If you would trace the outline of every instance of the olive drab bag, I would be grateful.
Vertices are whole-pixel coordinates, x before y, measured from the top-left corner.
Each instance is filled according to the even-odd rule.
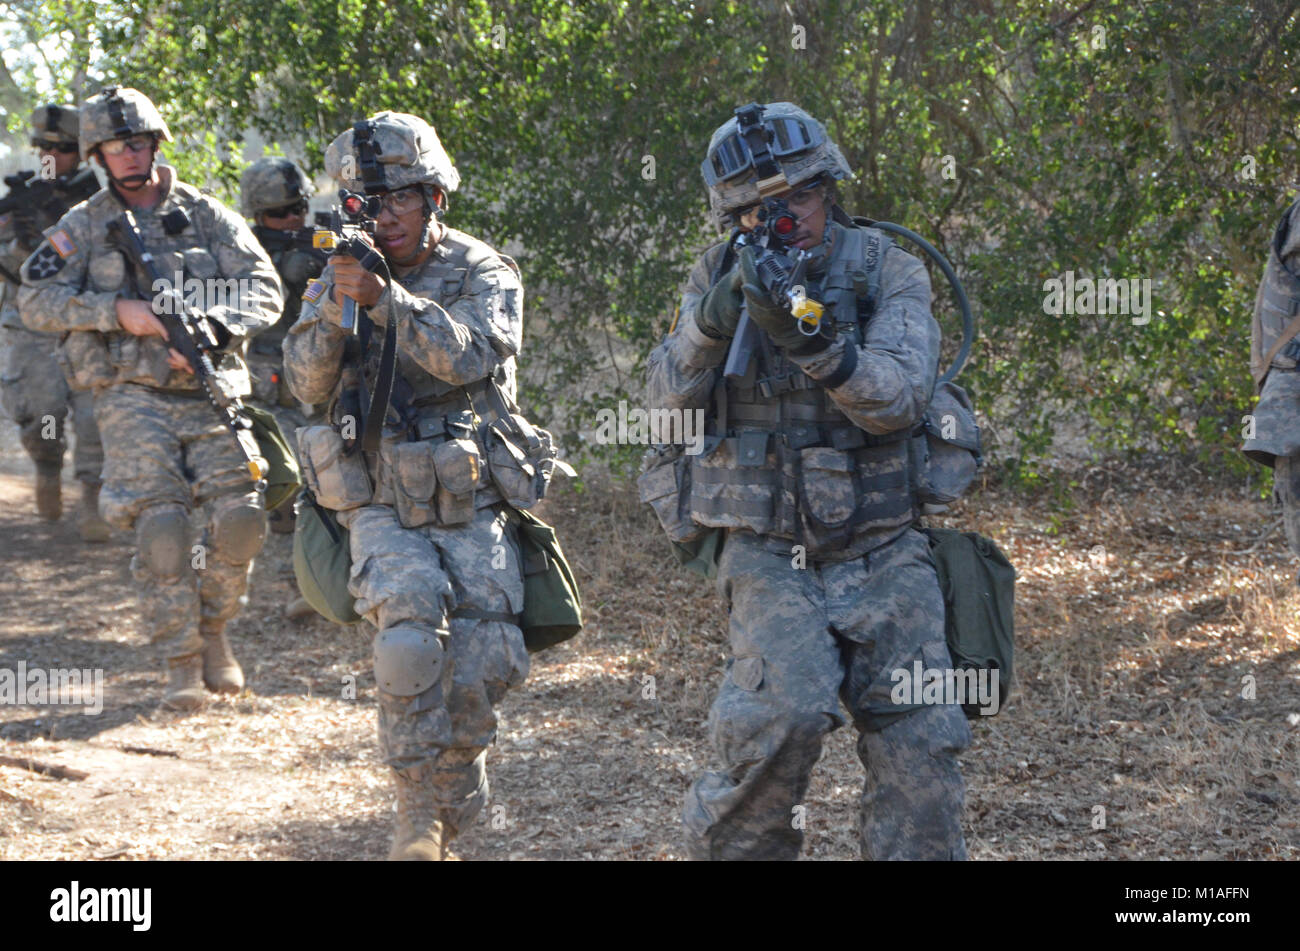
[[[1015,569],[993,541],[977,533],[932,527],[925,528],[946,608],[945,635],[954,669],[998,670],[998,712],[1005,703],[1014,677],[1014,595]],[[968,717],[980,715],[979,705],[962,704]]]
[[[297,504],[293,544],[293,567],[299,590],[303,597],[318,614],[335,623],[353,624],[362,620],[355,610],[355,602],[348,589],[351,565],[348,531],[339,524],[334,513],[320,505],[308,489],[304,489]]]
[[[546,649],[575,636],[583,626],[580,593],[571,569],[559,545],[554,529],[528,511],[516,509],[519,546],[523,561],[524,605],[517,624],[523,632],[526,648],[531,653]]]
[[[252,423],[252,433],[257,444],[259,452],[268,464],[264,502],[267,511],[273,510],[295,498],[303,485],[301,469],[285,437],[272,413],[259,407],[246,404],[242,407]]]

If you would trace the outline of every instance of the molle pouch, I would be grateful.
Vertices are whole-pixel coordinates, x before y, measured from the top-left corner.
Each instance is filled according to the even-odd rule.
[[[401,442],[391,447],[390,454],[393,478],[393,503],[402,527],[411,528],[420,527],[437,519],[434,497],[439,486],[435,465],[435,452],[431,442]]]
[[[690,518],[700,526],[741,529],[764,535],[773,532],[775,521],[775,499],[779,491],[779,471],[772,459],[772,450],[767,433],[721,439],[716,436],[706,437],[703,451],[691,459],[689,484]]]
[[[98,332],[76,331],[67,334],[57,351],[57,360],[73,390],[83,390],[106,386],[114,380],[115,374],[109,359],[108,349],[104,335]]]
[[[798,504],[800,537],[807,540],[810,550],[838,547],[849,539],[859,500],[855,460],[850,453],[827,447],[812,447],[799,450]]]
[[[925,506],[946,506],[959,499],[970,485],[983,461],[980,449],[980,434],[969,397],[963,388],[950,381],[938,385],[924,416],[920,433],[913,437],[911,445],[913,470],[916,474],[918,501]],[[936,509],[928,508],[927,513],[933,513]]]
[[[686,455],[681,445],[660,445],[649,448],[643,457],[642,472],[638,479],[639,500],[652,507],[662,527],[672,542],[685,543],[696,540],[709,530],[692,522],[689,513],[689,502],[691,491],[691,476],[690,457]]]
[[[474,498],[481,471],[481,459],[477,444],[470,438],[452,438],[438,445],[432,455],[433,465],[437,474],[437,502],[439,522],[444,525],[455,525],[466,524],[472,520],[475,512]]]
[[[300,429],[297,434],[299,454],[307,484],[320,505],[333,511],[345,511],[371,503],[373,490],[364,459],[360,453],[349,456],[344,455],[342,437],[332,426],[318,425]]]

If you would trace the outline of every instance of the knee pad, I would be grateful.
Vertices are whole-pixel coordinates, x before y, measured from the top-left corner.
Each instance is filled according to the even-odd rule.
[[[151,507],[142,513],[136,521],[137,550],[141,561],[154,576],[165,579],[179,577],[188,566],[190,535],[190,526],[187,514],[182,506],[170,504]]]
[[[373,649],[373,662],[377,685],[382,692],[399,697],[413,697],[435,686],[442,677],[445,657],[444,638],[448,636],[446,632],[431,633],[409,625],[400,625],[379,632],[375,637]]]
[[[241,496],[219,500],[215,505],[209,523],[209,537],[214,555],[231,564],[247,564],[261,551],[267,528],[266,512],[258,502]]]

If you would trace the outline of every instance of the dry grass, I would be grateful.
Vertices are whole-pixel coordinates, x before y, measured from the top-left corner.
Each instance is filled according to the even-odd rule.
[[[1001,716],[975,722],[975,747],[966,755],[968,844],[975,858],[1299,858],[1300,647],[1292,560],[1278,531],[1260,540],[1277,516],[1237,487],[1110,467],[1083,474],[1066,510],[1049,498],[1026,499],[989,486],[944,523],[982,531],[996,539],[1019,569],[1017,688]],[[158,711],[162,671],[143,645],[130,588],[125,539],[97,550],[80,547],[69,523],[45,526],[28,514],[27,468],[6,425],[0,444],[0,573],[16,582],[0,592],[0,665],[103,666],[107,684],[104,713],[92,718],[65,708],[0,708],[0,752],[83,769],[90,777],[74,783],[0,765],[0,858],[379,858],[388,848],[390,797],[374,744],[373,686],[365,634],[319,621],[286,623],[279,612],[292,593],[287,538],[273,537],[257,567],[250,606],[233,627],[235,647],[249,675],[250,691],[185,718]],[[678,859],[680,803],[690,780],[710,759],[704,724],[725,657],[725,617],[710,584],[675,567],[652,516],[627,489],[592,475],[584,492],[560,491],[540,513],[558,526],[583,588],[589,627],[577,641],[535,657],[531,678],[501,704],[501,735],[489,758],[493,801],[458,847],[462,858]],[[808,795],[808,858],[856,858],[853,814],[861,777],[850,727],[831,736]],[[343,699],[342,682],[356,676],[358,700]],[[1255,700],[1242,698],[1245,676],[1254,677]],[[1092,828],[1101,806],[1106,828]]]

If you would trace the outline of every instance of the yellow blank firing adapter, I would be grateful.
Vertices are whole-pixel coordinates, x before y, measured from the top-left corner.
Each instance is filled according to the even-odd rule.
[[[823,304],[808,298],[802,286],[796,286],[790,290],[788,295],[792,313],[798,322],[800,332],[811,337],[818,332],[824,311]]]
[[[338,241],[338,237],[333,231],[323,230],[317,230],[312,237],[312,244],[313,248],[328,250],[334,249],[337,245]]]

